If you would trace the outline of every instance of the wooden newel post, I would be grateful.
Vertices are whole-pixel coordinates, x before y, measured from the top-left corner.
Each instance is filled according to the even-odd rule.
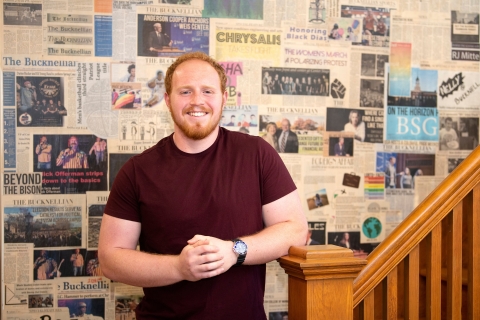
[[[281,257],[278,261],[289,276],[288,284],[289,296],[289,318],[295,320],[334,319],[353,320],[353,281],[366,263],[366,260],[354,258],[352,250],[332,245],[316,245],[314,246],[291,247],[288,256]]]

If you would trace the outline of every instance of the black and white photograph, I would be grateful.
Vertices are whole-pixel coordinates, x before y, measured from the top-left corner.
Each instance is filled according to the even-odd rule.
[[[361,64],[361,76],[366,76],[371,77],[375,76],[376,72],[375,73],[376,61],[376,56],[377,55],[373,54],[362,53]]]
[[[307,69],[285,68],[262,68],[262,94],[283,95],[299,95],[328,96],[330,88],[330,70],[322,69]]]
[[[453,117],[440,117],[440,127],[439,136],[440,150],[472,150],[479,145],[479,118]]]
[[[42,26],[42,4],[35,4],[13,3],[8,2],[3,4],[4,21],[4,25],[19,26]]]
[[[384,80],[380,80],[360,79],[360,107],[377,108],[384,108]]]

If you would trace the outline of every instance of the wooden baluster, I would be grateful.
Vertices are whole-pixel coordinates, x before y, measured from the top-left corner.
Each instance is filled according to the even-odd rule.
[[[463,204],[461,201],[446,218],[448,227],[447,234],[447,296],[447,319],[461,319],[462,293],[462,214],[463,216],[462,209]]]
[[[372,290],[364,299],[359,305],[360,316],[359,319],[362,320],[374,320],[374,290]]]
[[[426,312],[427,320],[440,320],[441,316],[441,236],[442,232],[441,227],[442,227],[440,222],[427,237],[427,252],[428,250],[427,259],[427,285],[426,292],[427,290],[426,305],[428,306]]]
[[[397,300],[398,296],[398,267],[395,267],[387,276],[382,282],[383,288],[383,319],[390,320],[397,320],[397,314],[398,304]]]
[[[419,245],[417,245],[410,253],[405,259],[405,264],[404,271],[405,269],[404,286],[404,316],[406,320],[419,320],[419,250]]]
[[[472,210],[470,211],[473,213],[468,215],[468,319],[473,320],[480,319],[480,250],[479,246],[480,240],[480,184],[477,184],[474,188],[464,200],[464,202],[471,206]]]

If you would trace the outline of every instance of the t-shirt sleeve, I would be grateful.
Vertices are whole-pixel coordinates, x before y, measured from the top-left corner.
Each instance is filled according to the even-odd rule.
[[[274,148],[262,139],[258,139],[259,143],[262,165],[261,171],[262,179],[262,205],[270,203],[279,199],[297,189],[284,163]]]
[[[117,175],[112,186],[105,209],[105,214],[118,218],[138,222],[140,222],[140,213],[138,202],[138,197],[135,186],[135,167],[133,159],[129,159],[120,170]]]

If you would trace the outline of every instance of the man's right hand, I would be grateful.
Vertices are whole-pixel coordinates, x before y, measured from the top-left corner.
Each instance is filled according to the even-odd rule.
[[[224,272],[224,257],[218,252],[220,251],[218,247],[210,244],[208,239],[204,239],[188,245],[184,247],[178,258],[179,263],[178,268],[183,279],[190,281],[197,281],[206,278],[210,278],[218,275]]]

